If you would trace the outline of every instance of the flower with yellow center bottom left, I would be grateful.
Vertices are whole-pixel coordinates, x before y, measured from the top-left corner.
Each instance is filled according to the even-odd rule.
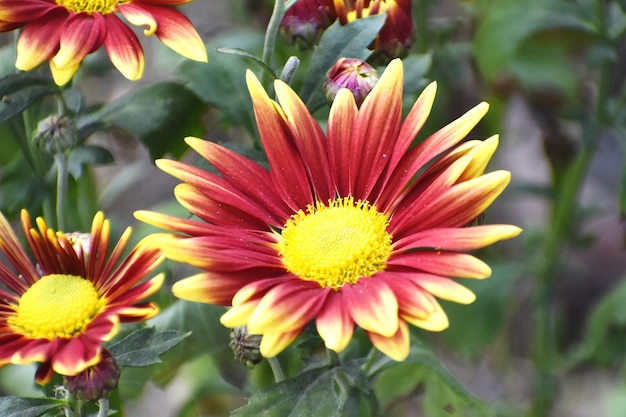
[[[33,227],[28,212],[22,211],[21,223],[28,245],[34,256],[34,262],[29,256],[5,218],[0,213],[0,250],[15,270],[0,263],[0,336],[0,365],[41,363],[34,378],[41,384],[47,383],[55,372],[61,375],[73,376],[98,363],[102,356],[102,343],[110,340],[117,334],[120,323],[144,321],[158,314],[158,306],[144,300],[155,293],[162,285],[164,277],[160,274],[148,280],[143,280],[164,260],[160,250],[149,246],[146,238],[135,246],[126,258],[121,259],[131,234],[130,227],[125,231],[109,255],[110,224],[100,212],[95,215],[92,224],[89,246],[85,247],[70,236],[51,230],[41,217],[36,220],[37,228]]]

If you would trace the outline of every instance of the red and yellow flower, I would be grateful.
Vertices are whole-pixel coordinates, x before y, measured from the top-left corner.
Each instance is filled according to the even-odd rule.
[[[409,324],[436,332],[448,327],[447,317],[436,298],[470,304],[476,296],[451,278],[487,278],[491,273],[489,266],[467,252],[517,235],[522,230],[510,225],[469,226],[509,184],[509,171],[483,172],[497,146],[498,137],[461,142],[485,114],[489,106],[483,102],[414,147],[410,147],[430,113],[437,85],[429,84],[402,122],[403,70],[401,60],[393,60],[359,109],[350,90],[340,89],[331,108],[326,134],[299,98],[283,81],[274,82],[278,102],[272,101],[252,72],[246,76],[260,133],[270,170],[222,146],[195,138],[187,138],[187,143],[220,172],[220,176],[181,162],[166,160],[157,161],[160,168],[183,181],[174,191],[180,203],[200,219],[182,219],[158,213],[142,211],[135,214],[139,219],[177,233],[165,233],[156,239],[169,258],[196,266],[205,271],[177,282],[172,289],[177,298],[232,307],[220,319],[228,327],[246,326],[251,334],[262,335],[260,350],[265,357],[275,356],[293,342],[311,320],[328,348],[338,352],[348,345],[356,325],[364,329],[375,347],[397,361],[405,359],[409,351]]]
[[[102,343],[111,340],[118,331],[121,323],[147,320],[158,313],[158,306],[144,300],[161,288],[164,277],[160,275],[146,281],[142,280],[155,269],[163,259],[161,251],[142,241],[124,259],[122,256],[130,237],[130,229],[126,230],[109,255],[108,255],[110,224],[100,212],[93,219],[89,247],[83,247],[81,241],[50,229],[41,217],[36,220],[37,228],[33,227],[29,215],[23,210],[21,220],[26,239],[34,257],[33,262],[4,217],[0,213],[0,250],[15,270],[0,263],[0,282],[4,285],[0,289],[0,365],[41,363],[34,378],[41,384],[47,383],[55,372],[61,375],[73,376],[100,362],[103,350]]]
[[[118,13],[132,25],[145,26],[144,35],[155,35],[166,45],[178,53],[190,59],[201,61],[207,61],[207,52],[199,35],[188,19],[171,6],[187,3],[192,0],[0,0],[0,32],[23,28],[17,43],[17,68],[24,71],[30,71],[48,59],[55,83],[62,86],[71,79],[87,55],[104,46],[114,66],[129,80],[141,79],[144,69],[144,54],[136,34],[118,17]]]
[[[396,57],[401,55],[409,47],[412,40],[414,30],[412,17],[411,4],[411,0],[334,0],[334,4],[335,12],[342,26],[352,21],[359,19],[384,13],[387,13],[385,22],[373,44],[369,47],[389,57]]]

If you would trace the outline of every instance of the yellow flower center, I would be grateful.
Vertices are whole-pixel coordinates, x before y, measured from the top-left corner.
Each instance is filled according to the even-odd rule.
[[[368,277],[384,269],[391,252],[391,236],[386,230],[388,219],[367,202],[355,201],[352,197],[330,201],[328,206],[318,202],[315,207],[310,205],[305,212],[301,210],[290,218],[283,229],[277,246],[284,265],[290,271],[302,279],[319,282],[322,287],[330,286],[336,289],[347,283],[355,283],[362,277]]]
[[[51,274],[43,277],[29,288],[20,298],[16,316],[9,318],[8,323],[13,326],[23,335],[34,338],[45,338],[51,340],[56,337],[63,338],[70,338],[84,331],[85,327],[99,311],[104,302],[99,296],[93,284],[88,280],[77,276],[57,274]]]
[[[106,14],[115,12],[117,4],[126,2],[125,1],[115,0],[56,0],[57,4],[65,7],[69,11],[76,13],[84,12],[89,13],[99,13]]]

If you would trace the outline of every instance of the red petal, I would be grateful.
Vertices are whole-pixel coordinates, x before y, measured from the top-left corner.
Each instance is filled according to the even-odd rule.
[[[414,268],[418,270],[443,276],[451,277],[480,279],[489,277],[491,274],[491,270],[488,265],[471,255],[460,253],[424,250],[420,251],[397,254],[392,255],[387,263],[389,267],[397,266]]]
[[[380,351],[394,360],[400,362],[406,359],[410,350],[410,336],[407,323],[403,320],[399,320],[398,329],[395,334],[389,337],[386,337],[377,333],[371,332],[367,332],[368,337],[374,346]]]
[[[101,14],[97,13],[90,14],[86,13],[76,13],[70,15],[61,29],[60,43],[60,47],[59,51],[52,60],[53,64],[61,70],[67,67],[71,67],[80,64],[85,57],[100,47],[104,41],[107,33],[106,23]]]
[[[394,335],[398,329],[398,303],[395,294],[383,280],[379,279],[375,276],[368,278],[362,278],[355,284],[346,284],[340,288],[349,309],[352,318],[356,324],[367,331],[378,333],[387,337]]]
[[[251,71],[247,71],[246,78],[252,100],[259,133],[271,168],[270,174],[278,192],[286,203],[292,210],[297,211],[314,202],[311,188],[305,166],[294,143],[280,107],[270,99],[263,87]]]
[[[346,155],[352,155],[353,134],[354,126],[357,113],[357,107],[353,95],[347,90],[342,89],[338,93],[333,102],[329,116],[328,123],[328,135],[329,159],[331,168],[334,175],[335,184],[339,196],[348,196],[353,194],[351,178],[355,176],[350,174],[350,164],[346,162]]]
[[[354,185],[354,196],[363,200],[367,200],[389,160],[398,137],[402,113],[402,93],[403,73],[402,62],[397,59],[390,62],[380,79],[364,101],[356,117],[353,139],[352,150],[349,156],[351,176],[351,181]]]
[[[138,39],[132,30],[127,26],[116,16],[108,13],[105,17],[107,28],[107,34],[104,43],[105,48],[113,64],[124,76],[130,80],[137,80],[141,78],[143,74],[145,61],[143,51]]]
[[[327,140],[318,123],[313,118],[304,104],[292,89],[284,82],[278,80],[274,83],[275,93],[286,116],[286,122],[291,132],[291,136],[305,164],[317,201],[327,202],[335,196],[334,184],[330,173],[328,157]]]
[[[316,327],[327,348],[339,353],[347,346],[351,339],[354,331],[354,322],[350,315],[348,308],[346,307],[342,292],[338,291],[330,291],[322,308],[319,312],[316,319]]]

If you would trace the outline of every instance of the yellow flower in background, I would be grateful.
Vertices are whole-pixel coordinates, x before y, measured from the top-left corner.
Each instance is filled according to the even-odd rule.
[[[97,50],[103,45],[114,66],[128,79],[135,80],[142,78],[144,67],[144,53],[138,39],[131,29],[119,18],[118,13],[129,23],[136,26],[145,26],[144,35],[156,35],[163,43],[181,55],[193,60],[207,62],[207,52],[200,36],[187,18],[171,6],[187,3],[192,0],[0,0],[0,32],[23,28],[17,43],[17,68],[24,71],[30,71],[48,59],[55,82],[59,85],[66,84],[73,76],[87,55]]]
[[[375,347],[397,361],[405,359],[409,351],[409,324],[436,332],[448,327],[447,317],[436,298],[470,304],[475,298],[473,293],[450,278],[487,278],[491,273],[489,266],[466,252],[518,235],[521,229],[510,225],[469,226],[502,192],[511,178],[508,171],[483,172],[498,145],[497,137],[460,143],[485,114],[489,106],[483,102],[415,147],[410,147],[431,111],[436,89],[434,82],[425,89],[403,122],[402,117],[403,66],[400,60],[392,61],[359,109],[350,90],[340,89],[332,105],[326,134],[293,90],[281,81],[274,82],[277,103],[270,98],[251,71],[246,75],[260,135],[269,163],[269,172],[259,164],[217,144],[190,137],[186,142],[217,169],[218,175],[179,161],[157,160],[158,167],[185,182],[176,187],[176,199],[198,219],[183,219],[143,210],[135,214],[140,220],[173,231],[154,238],[169,258],[198,267],[204,271],[177,282],[172,289],[177,298],[232,307],[220,319],[226,327],[246,326],[250,334],[261,335],[260,353],[266,357],[276,356],[292,342],[312,320],[327,348],[339,352],[349,344],[356,324],[364,330]]]
[[[100,212],[93,219],[90,241],[73,239],[62,233],[50,230],[42,218],[37,219],[37,228],[33,228],[29,215],[22,211],[22,225],[28,245],[34,256],[33,262],[4,217],[0,213],[0,250],[15,270],[0,263],[0,282],[4,285],[0,289],[0,365],[41,363],[35,377],[37,383],[46,384],[55,372],[61,375],[73,376],[100,362],[102,353],[102,343],[111,340],[118,332],[120,323],[144,321],[158,314],[158,306],[144,300],[155,293],[162,285],[164,277],[159,275],[149,280],[143,281],[164,259],[161,252],[142,241],[128,255],[123,257],[131,232],[128,228],[110,253],[108,253],[110,224]]]

